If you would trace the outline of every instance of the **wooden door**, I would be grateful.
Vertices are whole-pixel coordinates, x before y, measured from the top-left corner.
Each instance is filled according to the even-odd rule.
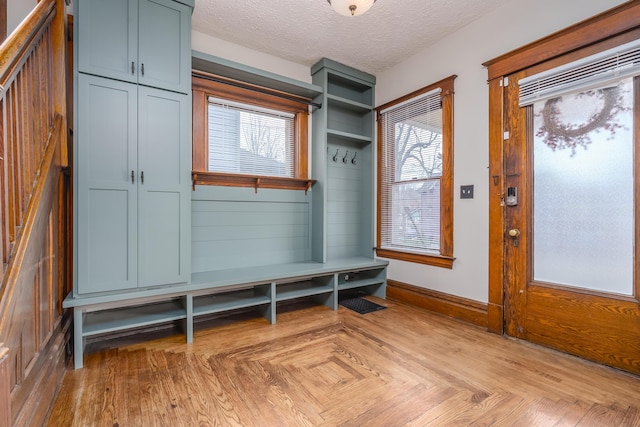
[[[76,223],[77,227],[76,263],[77,267],[77,289],[80,294],[128,289],[137,287],[137,136],[136,118],[137,114],[137,85],[81,74],[78,77],[78,101],[77,116],[78,124],[76,171],[77,175]]]
[[[635,373],[640,373],[640,288],[638,284],[638,254],[633,247],[638,235],[638,170],[640,166],[638,144],[640,93],[638,78],[632,78],[614,87],[600,87],[523,107],[519,105],[519,80],[532,72],[526,70],[509,76],[504,93],[504,121],[505,125],[504,160],[505,191],[504,198],[505,290],[504,313],[506,334]]]
[[[83,0],[77,2],[78,17],[75,22],[78,29],[77,35],[78,55],[78,71],[131,82],[137,82],[138,68],[138,0]]]
[[[138,193],[138,228],[139,232],[138,245],[138,286],[143,287],[186,282],[190,281],[190,235],[191,213],[190,205],[191,191],[191,130],[190,101],[188,96],[161,90],[139,86]]]
[[[146,85],[189,94],[191,90],[191,8],[183,4],[170,0],[140,0],[139,11],[139,66],[138,83]]]

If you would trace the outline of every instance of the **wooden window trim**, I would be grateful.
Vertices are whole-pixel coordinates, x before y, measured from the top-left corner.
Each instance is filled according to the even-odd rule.
[[[489,178],[489,234],[489,276],[488,331],[502,334],[504,329],[504,312],[507,308],[504,301],[505,283],[503,271],[505,256],[505,248],[503,242],[506,225],[501,205],[504,192],[504,175],[503,140],[504,120],[502,104],[504,95],[502,83],[503,78],[513,73],[536,66],[552,67],[638,38],[640,34],[640,25],[636,17],[640,15],[640,1],[629,1],[595,16],[493,59],[482,64],[488,69],[489,92]],[[635,289],[635,299],[640,295],[640,286],[636,280]]]
[[[377,229],[376,254],[381,257],[451,269],[454,261],[453,252],[453,202],[454,198],[453,185],[453,134],[454,128],[453,123],[454,81],[457,76],[453,75],[380,106],[375,109],[378,119],[377,124],[378,158],[377,190],[379,195],[377,199]],[[382,152],[383,136],[382,122],[380,118],[380,112],[388,108],[428,92],[439,87],[442,91],[441,93],[443,116],[443,156],[442,175],[440,179],[440,254],[419,253],[382,248],[381,241],[382,184],[383,176],[382,170],[383,166]]]
[[[585,20],[507,53],[481,64],[488,68],[488,80],[502,77],[532,66],[603,41],[610,38],[638,28],[637,19],[631,19],[640,15],[640,1],[629,1],[617,7],[610,9],[591,18]]]
[[[193,186],[198,185],[213,185],[243,187],[264,188],[270,188],[307,191],[316,181],[308,179],[308,132],[309,100],[304,98],[256,86],[246,83],[202,73],[194,75],[192,79],[192,122],[193,126],[192,143],[192,170]],[[295,132],[294,177],[292,178],[212,172],[208,170],[207,158],[208,148],[208,100],[209,96],[282,111],[294,114]]]

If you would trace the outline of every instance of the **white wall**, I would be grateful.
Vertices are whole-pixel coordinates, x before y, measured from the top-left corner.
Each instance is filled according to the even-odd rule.
[[[10,34],[26,17],[35,7],[38,2],[35,0],[7,0],[7,33]]]
[[[456,73],[454,107],[454,255],[456,259],[453,270],[391,260],[388,275],[390,279],[483,302],[488,301],[488,135],[488,101],[487,72],[482,63],[624,2],[620,0],[514,0],[497,10],[463,28],[432,46],[378,75],[376,87],[376,101],[379,105]],[[474,199],[459,200],[459,186],[469,184],[475,185]]]
[[[196,31],[192,31],[192,49],[198,51],[239,63],[277,74],[311,84],[311,76],[309,67],[245,47],[226,41]]]
[[[455,81],[454,132],[454,253],[456,260],[451,270],[391,260],[388,277],[394,280],[482,302],[488,302],[488,104],[487,72],[481,64],[500,55],[620,4],[623,0],[511,0],[501,7],[377,76],[376,101],[380,105],[453,74],[458,76]],[[306,66],[241,46],[194,31],[192,35],[192,48],[199,51],[305,82],[311,82],[310,69]],[[468,184],[475,185],[474,200],[459,200],[459,186]]]

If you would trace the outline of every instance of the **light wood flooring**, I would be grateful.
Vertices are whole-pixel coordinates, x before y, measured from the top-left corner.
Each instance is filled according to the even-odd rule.
[[[399,303],[370,298],[388,309],[362,315],[342,307],[335,311],[321,305],[278,314],[276,326],[259,317],[195,331],[194,344],[185,344],[183,335],[155,340],[86,356],[84,369],[68,371],[48,421],[50,426],[360,426],[640,426],[640,378],[524,342],[490,334],[481,329]]]

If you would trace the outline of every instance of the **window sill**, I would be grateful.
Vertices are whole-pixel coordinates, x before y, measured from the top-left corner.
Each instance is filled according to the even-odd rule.
[[[416,263],[434,266],[443,268],[452,269],[455,258],[441,255],[420,254],[379,248],[375,248],[377,256],[384,258],[399,260]]]
[[[258,188],[284,189],[291,190],[304,190],[306,195],[311,186],[315,184],[316,180],[265,176],[260,176],[207,172],[200,172],[192,171],[192,186],[195,191],[195,185],[214,185],[223,186],[246,187],[254,188],[257,194]]]

